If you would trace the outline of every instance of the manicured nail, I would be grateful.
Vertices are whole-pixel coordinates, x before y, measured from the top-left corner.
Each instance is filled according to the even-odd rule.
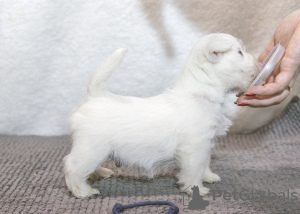
[[[237,101],[235,101],[234,104],[237,104]]]
[[[238,106],[248,106],[248,104],[242,103],[237,103]]]
[[[255,94],[247,93],[244,95],[249,96],[255,96]]]

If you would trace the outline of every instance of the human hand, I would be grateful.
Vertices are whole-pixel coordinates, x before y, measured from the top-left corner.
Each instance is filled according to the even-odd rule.
[[[248,105],[252,107],[264,107],[278,104],[282,102],[289,94],[294,81],[299,73],[300,67],[300,9],[286,16],[278,26],[270,42],[267,47],[260,55],[258,59],[261,62],[266,58],[275,45],[279,43],[286,48],[286,52],[281,61],[281,62],[274,70],[267,79],[266,82],[263,86],[254,86],[249,89],[243,96],[239,96],[237,100],[237,105],[244,106]]]

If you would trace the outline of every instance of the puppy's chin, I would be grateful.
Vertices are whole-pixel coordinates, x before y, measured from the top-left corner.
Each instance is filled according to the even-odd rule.
[[[249,88],[251,84],[252,84],[256,77],[255,75],[251,75],[250,77],[246,77],[244,81],[241,81],[241,84],[238,85],[238,87],[234,88],[236,92],[237,90],[238,94],[240,92],[246,92]]]

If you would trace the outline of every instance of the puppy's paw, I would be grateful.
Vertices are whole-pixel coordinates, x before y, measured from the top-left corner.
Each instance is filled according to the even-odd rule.
[[[112,176],[113,174],[114,176],[114,172],[111,170],[107,168],[101,167],[102,168],[98,169],[88,177],[93,181],[100,180],[98,179],[104,178],[108,178]]]
[[[180,188],[181,192],[185,192],[186,194],[191,195],[193,194],[193,192],[191,188],[191,187],[184,186]]]
[[[203,181],[208,183],[212,183],[216,182],[221,181],[221,179],[217,174],[210,172],[211,173],[206,173],[203,178]]]
[[[187,187],[186,185],[182,187],[181,190],[183,192],[184,192],[189,195],[193,195],[193,191],[196,191],[197,193],[197,189],[198,188],[194,189],[195,186],[191,185]],[[209,193],[210,189],[201,185],[199,185],[199,193],[202,197],[203,196]]]
[[[86,198],[93,195],[97,195],[100,194],[100,191],[96,189],[90,188],[86,188],[88,189],[83,189],[85,190],[81,189],[80,191],[75,189],[73,192],[74,195],[78,198]]]
[[[107,168],[101,167],[99,171],[99,175],[104,178],[108,178],[114,175],[114,172],[111,170]]]
[[[91,188],[91,190],[87,193],[85,197],[90,197],[88,196],[96,195],[100,194],[100,191],[97,189]]]
[[[199,190],[201,196],[204,196],[208,194],[210,190],[209,188],[205,187],[200,187]]]

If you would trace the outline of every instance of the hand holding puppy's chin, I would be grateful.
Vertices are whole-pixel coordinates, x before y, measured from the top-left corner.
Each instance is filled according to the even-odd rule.
[[[138,167],[146,171],[150,177],[155,175],[161,168],[171,167],[175,164],[179,165],[180,171],[177,176],[178,182],[182,184],[182,190],[191,194],[191,187],[198,186],[201,195],[205,195],[210,190],[203,186],[202,182],[213,182],[220,181],[220,177],[210,170],[210,157],[214,137],[226,134],[231,122],[227,117],[231,109],[227,109],[226,100],[227,95],[244,89],[248,87],[258,71],[257,61],[250,55],[246,53],[244,47],[238,39],[226,34],[212,34],[204,37],[194,46],[183,69],[173,89],[168,90],[157,96],[146,98],[127,97],[113,94],[105,90],[106,83],[109,77],[122,62],[127,49],[119,49],[106,60],[92,78],[88,87],[87,99],[73,113],[70,120],[73,142],[71,153],[64,160],[64,169],[67,186],[76,197],[87,197],[100,192],[86,183],[88,177],[108,177],[112,175],[112,171],[101,166],[109,157],[129,167]]]

